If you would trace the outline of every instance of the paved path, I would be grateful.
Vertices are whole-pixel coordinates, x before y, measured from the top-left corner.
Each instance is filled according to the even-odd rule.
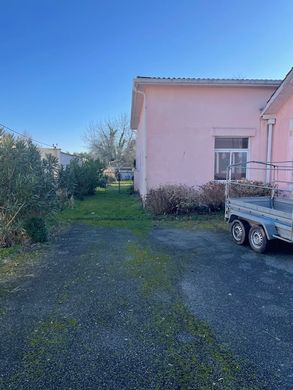
[[[51,253],[47,254],[34,276],[18,281],[17,289],[13,286],[12,293],[7,296],[4,306],[5,314],[2,319],[0,329],[1,338],[0,361],[2,388],[23,389],[117,389],[138,388],[142,385],[146,388],[152,385],[152,361],[156,360],[156,345],[150,340],[141,337],[139,324],[144,322],[144,316],[148,309],[139,298],[136,284],[125,278],[121,264],[123,260],[123,247],[132,237],[127,231],[103,230],[80,225],[73,227],[58,240]]]
[[[72,225],[44,254],[38,266],[5,288],[9,290],[0,297],[0,389],[7,389],[246,389],[292,389],[292,298],[293,264],[292,253],[283,248],[266,256],[256,255],[247,248],[240,248],[231,243],[227,233],[195,232],[167,229],[155,229],[148,238],[137,238],[130,231],[119,229],[104,229],[83,225]]]
[[[277,378],[273,387],[281,389],[293,389],[293,247],[284,243],[275,242],[270,252],[265,255],[257,254],[248,247],[240,247],[234,244],[225,232],[187,232],[167,229],[156,232],[156,239],[175,250],[188,251],[196,249],[197,253],[187,270],[181,283],[186,303],[197,317],[207,321],[222,342],[235,353],[248,359],[268,375],[275,374]]]

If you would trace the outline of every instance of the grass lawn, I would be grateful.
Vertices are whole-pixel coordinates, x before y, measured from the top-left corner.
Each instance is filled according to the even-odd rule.
[[[149,231],[150,227],[157,226],[192,229],[226,229],[222,212],[203,215],[173,216],[162,216],[156,217],[152,216],[143,209],[139,196],[135,194],[129,195],[130,184],[122,181],[119,193],[118,184],[114,184],[106,189],[98,189],[96,195],[81,201],[75,201],[74,207],[66,209],[60,216],[59,220],[67,223],[75,222],[90,223],[101,227],[122,228],[126,228],[130,229],[137,234],[143,234]]]

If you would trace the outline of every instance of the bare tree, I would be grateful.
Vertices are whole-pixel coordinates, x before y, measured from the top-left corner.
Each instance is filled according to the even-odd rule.
[[[129,120],[126,114],[122,114],[116,118],[111,119],[100,122],[91,122],[85,133],[85,140],[90,153],[93,157],[98,159],[107,165],[111,162],[115,163],[118,165],[132,166],[135,156],[135,141],[133,133],[130,127]]]

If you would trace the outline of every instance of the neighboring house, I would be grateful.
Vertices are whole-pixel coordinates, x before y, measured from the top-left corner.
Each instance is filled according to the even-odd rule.
[[[70,162],[72,160],[77,157],[75,155],[65,152],[61,151],[61,149],[59,148],[39,148],[40,153],[42,158],[46,158],[47,155],[51,155],[57,158],[59,165],[61,165],[64,167],[66,167]]]
[[[107,176],[111,177],[116,179],[116,173],[120,172],[120,180],[132,180],[133,178],[133,168],[127,167],[120,167],[108,166],[103,172],[104,175]]]
[[[189,79],[138,77],[134,79],[132,95],[131,128],[137,131],[136,146],[135,188],[143,197],[150,189],[166,184],[185,184],[189,186],[200,185],[211,180],[225,180],[225,171],[228,164],[251,160],[268,161],[276,161],[293,160],[293,67],[284,80],[222,79]],[[240,169],[236,169],[233,177],[270,181],[265,171],[258,174]]]
[[[120,177],[121,180],[132,180],[133,178],[133,169],[129,167],[123,167],[119,169]]]

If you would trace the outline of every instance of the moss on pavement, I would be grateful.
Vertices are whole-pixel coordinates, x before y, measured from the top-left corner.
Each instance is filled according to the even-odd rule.
[[[85,266],[87,271],[83,274],[85,278],[78,281],[86,288],[91,276],[90,267],[101,267],[107,259],[107,268],[101,276],[114,283],[118,270],[126,281],[138,286],[139,299],[143,307],[147,307],[149,315],[139,324],[141,337],[151,337],[159,352],[157,362],[149,362],[152,366],[156,365],[156,376],[152,381],[157,389],[253,389],[264,388],[262,383],[258,385],[255,370],[236,358],[222,345],[218,341],[208,324],[195,317],[184,303],[180,287],[181,276],[185,272],[190,261],[197,256],[196,250],[177,254],[165,247],[155,244],[150,235],[153,227],[173,227],[179,229],[225,229],[222,215],[163,218],[154,219],[144,211],[137,196],[129,194],[127,186],[122,186],[121,192],[115,185],[103,190],[99,190],[95,196],[76,202],[72,209],[66,209],[60,216],[59,221],[70,225],[78,223],[93,225],[111,234],[120,229],[130,231],[130,239],[122,242],[121,246],[104,244],[102,239],[87,246],[87,252],[79,254],[78,267]],[[46,365],[53,355],[70,347],[69,339],[79,325],[78,320],[70,318],[59,318],[57,314],[49,318],[41,319],[32,329],[26,340],[27,349],[23,355],[23,371],[10,380],[20,384],[21,378],[35,378],[42,377],[46,371]],[[55,298],[54,306],[64,307],[75,300],[72,290],[76,292],[76,285],[63,283]],[[19,261],[18,248],[0,252],[0,272],[9,269],[14,272],[14,264]],[[113,291],[113,297],[104,303],[104,311],[109,307],[109,312],[100,312],[97,321],[111,321],[111,314],[115,305],[115,296]],[[135,298],[128,294],[125,303],[125,307],[131,307]]]

